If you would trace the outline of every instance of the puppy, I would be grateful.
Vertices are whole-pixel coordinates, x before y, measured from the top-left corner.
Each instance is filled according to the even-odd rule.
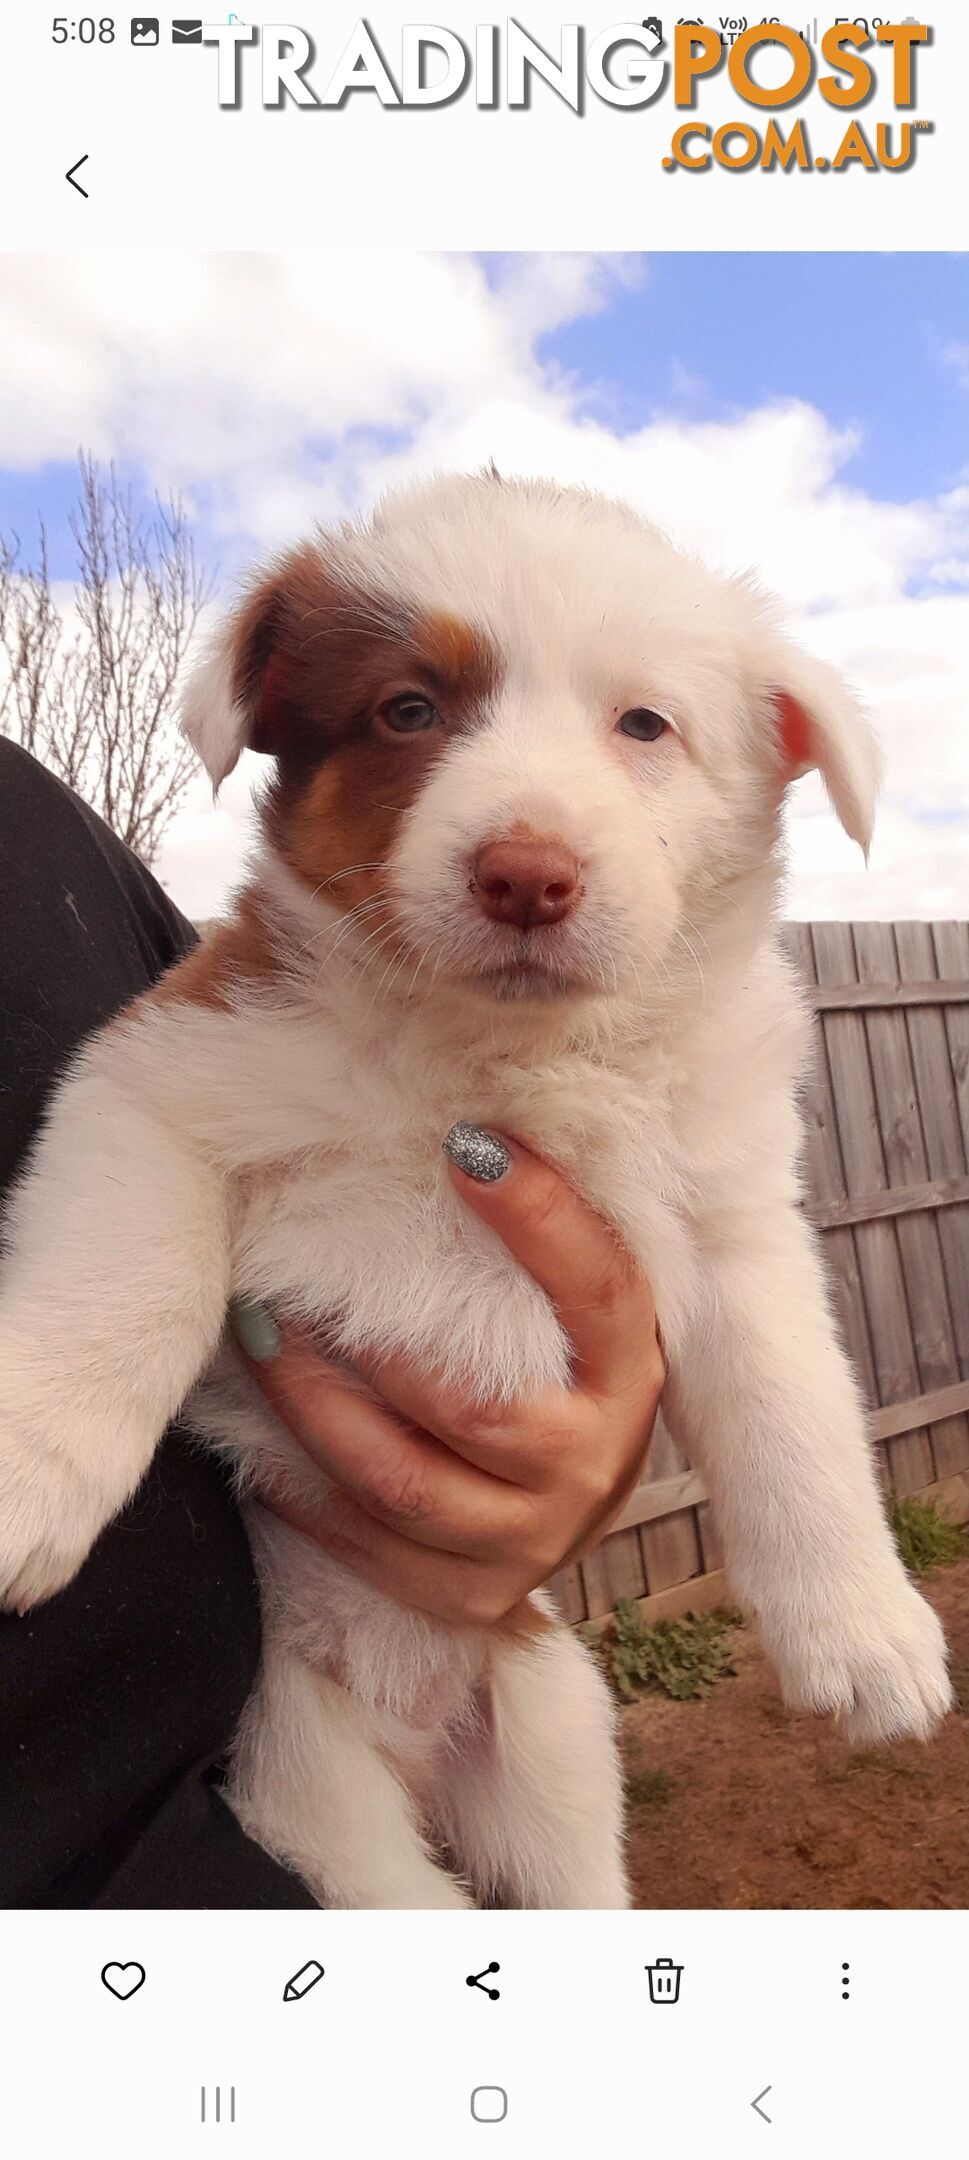
[[[857,1390],[833,1331],[814,1243],[797,1206],[795,1078],[806,1047],[806,1016],[775,932],[782,798],[793,777],[818,767],[844,828],[867,848],[877,776],[872,738],[837,676],[789,644],[753,584],[710,575],[627,509],[589,494],[488,476],[446,479],[386,502],[370,524],[312,538],[260,578],[223,627],[187,694],[186,728],[218,786],[246,746],[272,760],[252,881],[202,947],[84,1049],[61,1088],[9,1215],[0,1307],[0,1593],[20,1611],[64,1586],[141,1479],[167,1421],[180,1409],[237,1463],[241,1489],[267,1466],[301,1492],[300,1454],[257,1395],[224,1331],[231,1297],[265,1298],[346,1360],[404,1349],[490,1405],[569,1378],[569,1345],[545,1296],[452,1192],[440,1142],[456,1118],[529,1134],[611,1221],[652,1283],[667,1362],[669,1419],[711,1489],[735,1594],[756,1618],[790,1704],[838,1714],[855,1741],[927,1734],[950,1700],[938,1621],[907,1580],[885,1523]],[[609,1703],[593,1663],[540,1597],[519,1626],[447,1625],[397,1607],[282,1525],[251,1511],[266,1629],[262,1679],[237,1741],[230,1795],[245,1826],[329,1904],[619,1906],[626,1902],[619,1779]]]

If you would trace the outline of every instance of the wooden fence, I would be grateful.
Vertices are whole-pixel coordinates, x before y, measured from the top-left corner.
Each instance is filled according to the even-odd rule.
[[[785,936],[814,999],[816,1034],[814,1069],[804,1087],[806,1208],[821,1235],[840,1331],[866,1395],[884,1483],[894,1494],[933,1500],[959,1521],[969,1520],[969,923],[829,923],[790,925]],[[604,1540],[585,1560],[560,1572],[551,1585],[570,1621],[597,1620],[625,1597],[639,1598],[651,1618],[712,1607],[727,1594],[717,1531],[701,1481],[662,1430],[652,1452],[651,1469]]]

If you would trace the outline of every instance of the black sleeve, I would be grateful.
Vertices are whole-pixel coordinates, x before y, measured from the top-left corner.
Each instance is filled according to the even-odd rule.
[[[169,1433],[134,1501],[102,1538],[70,1588],[26,1618],[0,1616],[0,1904],[8,1906],[313,1907],[308,1891],[245,1837],[219,1793],[219,1769],[257,1672],[260,1649],[258,1591],[244,1528],[219,1466],[182,1431]],[[24,1159],[53,1084],[79,1042],[146,987],[194,943],[194,933],[152,878],[90,810],[17,746],[0,740],[0,1194]]]

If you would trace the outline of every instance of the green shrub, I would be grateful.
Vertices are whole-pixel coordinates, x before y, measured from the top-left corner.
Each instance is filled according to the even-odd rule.
[[[645,1621],[635,1600],[622,1600],[593,1647],[609,1680],[622,1700],[631,1700],[643,1692],[660,1692],[676,1700],[695,1700],[708,1694],[715,1685],[735,1671],[731,1659],[731,1636],[737,1621],[732,1614],[720,1612],[652,1623]]]
[[[950,1520],[934,1506],[910,1498],[894,1502],[891,1512],[891,1525],[903,1563],[912,1574],[923,1576],[940,1566],[951,1565],[969,1551],[969,1538],[965,1527]]]

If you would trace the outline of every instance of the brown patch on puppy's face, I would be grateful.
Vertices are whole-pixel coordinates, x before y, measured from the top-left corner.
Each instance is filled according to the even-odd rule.
[[[345,912],[366,907],[369,929],[390,923],[384,873],[401,822],[448,743],[481,719],[501,677],[498,657],[479,631],[449,616],[418,614],[403,603],[340,588],[329,581],[320,558],[307,549],[249,604],[239,620],[235,693],[249,711],[249,744],[276,755],[278,767],[263,810],[268,832],[277,853],[306,886]]]
[[[304,883],[346,913],[383,893],[382,876],[401,819],[420,791],[425,775],[445,749],[443,730],[436,729],[402,746],[380,739],[369,724],[338,745],[296,789],[275,819],[274,833],[279,854]]]
[[[278,844],[284,859],[315,890],[321,889],[344,913],[376,894],[401,821],[452,737],[475,723],[497,685],[499,669],[487,643],[469,626],[441,615],[416,619],[402,629],[399,641],[361,637],[357,653],[341,652],[344,669],[343,700],[349,715],[319,765],[298,785],[278,827]],[[394,723],[395,709],[406,702],[408,692],[429,704],[436,718],[428,725],[400,730]],[[338,685],[328,670],[327,697],[332,701]]]

